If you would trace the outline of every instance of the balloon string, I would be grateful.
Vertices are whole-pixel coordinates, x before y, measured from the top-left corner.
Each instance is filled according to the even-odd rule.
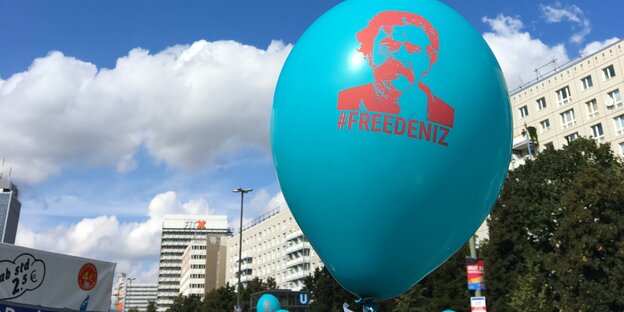
[[[363,312],[378,312],[378,309],[377,304],[374,298],[362,298],[360,297],[355,300],[356,303],[361,304],[363,308]]]

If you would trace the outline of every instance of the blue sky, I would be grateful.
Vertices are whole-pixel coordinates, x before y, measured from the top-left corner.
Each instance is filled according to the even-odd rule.
[[[247,217],[252,218],[283,203],[271,160],[269,138],[269,117],[273,90],[281,65],[301,34],[313,21],[340,1],[298,0],[249,1],[0,1],[0,126],[0,157],[5,157],[4,177],[12,167],[12,179],[20,187],[23,205],[17,244],[119,262],[118,267],[145,282],[155,282],[160,222],[164,213],[206,213],[227,214],[232,225],[238,223],[238,195],[231,192],[237,186],[255,188],[249,195]],[[449,0],[444,2],[464,16],[485,37],[500,61],[511,89],[533,78],[532,69],[558,57],[561,64],[623,37],[621,19],[623,1],[469,1]],[[103,241],[119,241],[116,250],[101,247]]]

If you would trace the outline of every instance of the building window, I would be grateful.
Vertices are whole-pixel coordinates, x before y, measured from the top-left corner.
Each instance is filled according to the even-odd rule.
[[[599,114],[598,109],[598,107],[596,99],[593,99],[585,103],[586,105],[588,116],[590,118],[597,116]]]
[[[614,66],[612,65],[607,66],[609,67],[603,68],[603,74],[604,80],[608,80],[614,77],[615,75],[615,73]]]
[[[525,106],[523,106],[519,108],[520,116],[522,118],[526,117],[527,115],[528,117],[528,108],[525,104]]]
[[[620,106],[622,105],[622,101],[621,96],[619,89],[616,89],[612,91],[607,93],[607,98],[605,99],[607,107],[614,106]]]
[[[540,122],[541,129],[541,133],[544,133],[549,131],[550,129],[550,124],[549,119],[546,119]]]
[[[553,142],[549,142],[544,144],[544,148],[547,149],[549,148],[554,149],[554,145]]]
[[[543,97],[541,98],[536,101],[537,103],[538,110],[541,110],[546,108],[547,106],[546,102],[545,97]]]
[[[592,133],[594,138],[595,139],[599,142],[601,142],[604,138],[604,132],[601,123],[598,123],[598,124],[591,126]]]
[[[575,125],[575,118],[574,111],[575,110],[571,109],[560,114],[561,116],[561,120],[562,128],[565,129],[569,127],[571,127]]]
[[[564,137],[566,140],[569,145],[572,141],[573,141],[579,138],[578,132],[574,132],[576,133],[573,133]]]
[[[614,118],[614,126],[617,134],[623,134],[624,132],[624,115],[620,115],[620,116]]]
[[[582,88],[585,90],[590,88],[593,86],[593,82],[591,76],[592,75],[590,75],[581,79]]]
[[[621,155],[623,155],[624,157],[624,142],[620,142],[622,143],[619,143]]]
[[[570,91],[568,86],[565,87],[556,91],[557,97],[558,105],[561,105],[569,102],[570,100],[571,102],[571,96]]]

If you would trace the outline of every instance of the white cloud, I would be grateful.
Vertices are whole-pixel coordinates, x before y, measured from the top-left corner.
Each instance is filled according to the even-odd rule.
[[[268,150],[270,110],[274,88],[282,65],[292,46],[275,41],[265,50],[230,41],[209,42],[198,41],[190,45],[178,45],[154,54],[142,49],[134,49],[126,56],[119,58],[114,69],[99,69],[93,64],[55,52],[34,61],[28,70],[0,81],[0,122],[3,126],[0,145],[7,160],[6,168],[13,167],[13,179],[24,182],[41,181],[71,165],[110,166],[121,172],[132,171],[137,165],[134,154],[142,144],[153,158],[176,168],[189,169],[204,168],[221,156],[227,156],[249,147]]]
[[[216,214],[205,198],[195,198],[182,203],[175,192],[166,192],[157,195],[150,201],[148,209],[147,220],[140,222],[120,222],[115,215],[109,216],[100,216],[93,218],[85,218],[74,224],[66,224],[47,229],[31,229],[19,224],[17,236],[17,245],[67,254],[116,262],[118,272],[125,272],[132,276],[137,277],[137,282],[155,282],[157,278],[157,259],[159,255],[163,216],[170,214]],[[261,196],[252,198],[250,206],[257,206],[258,212],[267,211],[279,205],[286,207],[281,193],[271,197],[263,190]],[[257,216],[248,211],[248,216]],[[243,221],[251,221],[251,217]],[[235,221],[238,227],[238,217]]]
[[[523,31],[523,22],[518,18],[506,16],[499,14],[496,18],[483,17],[482,21],[490,26],[492,31],[484,33],[483,36],[496,56],[505,76],[508,88],[511,91],[523,84],[535,79],[536,75],[534,69],[542,66],[553,59],[557,59],[557,64],[563,64],[570,61],[563,43],[552,46],[546,44],[537,38],[533,38],[529,32]]]
[[[40,231],[26,228],[22,225],[18,228],[17,240],[16,244],[29,247],[73,255],[112,261],[120,263],[120,269],[128,271],[133,269],[139,275],[139,263],[159,255],[161,227],[164,216],[168,214],[209,214],[213,212],[204,199],[195,199],[182,203],[174,192],[167,192],[156,195],[149,204],[148,218],[145,222],[120,223],[116,216],[102,216],[82,219],[78,223],[62,225]],[[150,273],[141,271],[144,276]]]
[[[581,57],[585,57],[610,45],[620,40],[618,39],[620,38],[614,37],[603,41],[595,41],[588,44],[580,51],[579,50],[579,54]]]
[[[591,21],[586,17],[584,12],[576,5],[567,5],[564,7],[560,2],[556,2],[552,5],[542,5],[540,6],[546,22],[551,23],[558,23],[566,20],[573,23],[576,31],[569,40],[574,43],[579,43],[583,41],[586,35],[588,35],[591,31]]]

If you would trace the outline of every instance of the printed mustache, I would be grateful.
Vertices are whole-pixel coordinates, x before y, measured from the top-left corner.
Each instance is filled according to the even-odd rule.
[[[403,63],[394,59],[390,58],[376,68],[374,72],[375,80],[380,81],[391,81],[399,78],[399,74],[405,76],[410,83],[413,83],[415,79],[414,75],[411,69],[403,65]]]

